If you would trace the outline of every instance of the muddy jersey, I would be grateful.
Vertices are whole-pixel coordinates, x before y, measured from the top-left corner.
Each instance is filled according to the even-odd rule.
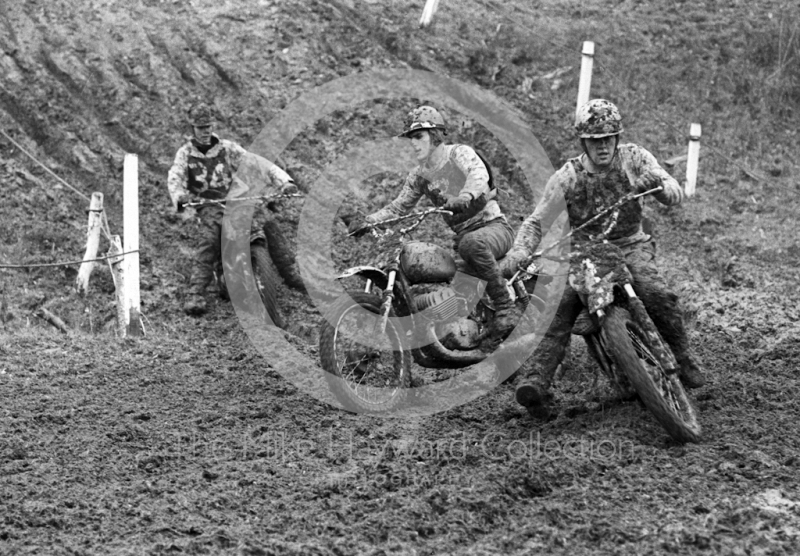
[[[211,146],[204,154],[190,138],[178,151],[168,175],[168,189],[174,206],[182,195],[188,194],[205,198],[218,199],[239,195],[239,189],[246,190],[254,184],[245,183],[240,179],[234,180],[234,175],[243,166],[249,169],[262,169],[263,179],[274,185],[282,186],[293,180],[280,168],[267,160],[248,152],[235,142],[223,139],[213,134]],[[253,175],[249,170],[246,174]]]
[[[621,144],[608,168],[600,172],[589,172],[578,157],[570,159],[549,179],[542,198],[531,215],[527,217],[518,231],[512,251],[527,257],[535,251],[542,237],[542,230],[547,231],[566,206],[570,227],[574,229],[586,222],[627,194],[635,191],[634,182],[647,172],[660,179],[663,190],[653,196],[664,205],[676,205],[683,200],[684,194],[677,181],[660,166],[653,155],[645,149],[633,144]],[[650,239],[642,230],[642,198],[627,203],[620,208],[616,223],[606,238],[620,246]],[[573,236],[575,241],[584,241],[602,233],[609,224],[609,217],[599,219]]]
[[[401,191],[397,198],[384,208],[368,216],[367,220],[377,222],[404,215],[411,211],[422,197],[426,196],[437,206],[442,206],[449,196],[459,196],[470,200],[477,199],[483,194],[486,198],[493,196],[489,184],[489,173],[483,162],[474,150],[466,145],[442,145],[441,155],[436,157],[436,161],[430,168],[427,164],[415,167],[406,177]],[[498,203],[492,198],[476,213],[465,220],[444,219],[455,233],[459,233],[503,216]]]

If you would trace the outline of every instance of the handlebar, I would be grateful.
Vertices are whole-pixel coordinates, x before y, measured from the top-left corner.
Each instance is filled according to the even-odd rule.
[[[261,196],[243,197],[215,199],[209,199],[201,198],[192,200],[188,202],[178,202],[177,207],[177,212],[181,212],[187,207],[192,208],[214,204],[225,205],[229,201],[249,201],[254,200],[269,201],[283,198],[302,197],[304,196],[299,193],[290,193],[288,194],[277,194]]]
[[[516,273],[513,275],[512,280],[517,278],[519,274],[526,271],[533,264],[535,260],[543,257],[545,253],[550,251],[562,243],[577,232],[595,222],[602,217],[618,208],[629,201],[653,194],[663,191],[663,186],[659,186],[652,189],[639,193],[630,193],[622,197],[615,203],[603,210],[583,224],[574,229],[554,243],[546,247],[535,252],[529,257],[518,265]],[[602,234],[600,239],[609,233],[616,223],[615,219],[611,226]]]
[[[435,207],[424,211],[410,213],[405,215],[377,222],[365,223],[362,227],[347,235],[352,237],[370,230],[376,230],[381,227],[416,218],[416,222],[407,227],[399,229],[397,233],[402,234],[406,234],[412,231],[420,225],[429,215],[440,214],[453,215],[452,211]]]

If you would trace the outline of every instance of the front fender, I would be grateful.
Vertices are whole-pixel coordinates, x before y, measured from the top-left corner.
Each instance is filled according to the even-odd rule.
[[[386,287],[388,283],[388,275],[382,270],[376,267],[363,265],[349,268],[335,278],[340,279],[356,276],[361,276],[370,280],[382,289]]]

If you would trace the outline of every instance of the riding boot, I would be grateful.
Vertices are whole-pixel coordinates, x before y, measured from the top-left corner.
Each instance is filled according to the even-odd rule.
[[[706,384],[706,378],[696,358],[690,349],[686,348],[683,352],[679,353],[677,349],[673,347],[673,351],[680,368],[679,373],[679,377],[684,386],[691,389],[702,387]]]
[[[207,304],[202,291],[190,290],[188,297],[185,302],[183,307],[185,314],[192,316],[198,316],[207,312]]]
[[[657,307],[648,307],[648,312],[665,341],[669,344],[679,366],[679,377],[684,386],[691,389],[698,388],[706,384],[706,379],[700,366],[689,345],[688,338],[683,323],[681,311],[675,303],[664,303]]]
[[[525,407],[529,414],[537,419],[543,420],[547,420],[552,416],[556,414],[553,406],[554,398],[553,394],[549,390],[549,384],[545,385],[544,381],[539,377],[528,377],[521,380],[515,390],[515,396],[517,403]]]
[[[548,420],[558,414],[550,387],[557,369],[564,359],[574,323],[582,309],[582,304],[573,289],[567,286],[562,295],[559,305],[547,331],[534,352],[525,362],[520,369],[515,394],[516,401],[527,409],[528,413],[538,419]]]
[[[515,389],[515,400],[526,409],[530,415],[537,419],[547,420],[558,412],[554,409],[554,397],[550,389],[558,365],[563,359],[565,349],[560,342],[556,342],[551,338],[546,337],[533,357],[538,359],[527,363],[528,369],[523,368]]]
[[[507,336],[515,327],[519,318],[515,305],[510,296],[505,284],[505,281],[501,276],[491,280],[487,284],[486,291],[490,298],[495,309],[494,317],[489,328],[489,336],[493,342],[497,342]]]
[[[183,307],[184,312],[188,315],[197,316],[204,314],[207,310],[207,305],[205,297],[205,291],[207,286],[213,279],[213,269],[201,261],[195,260],[189,282],[188,295]]]

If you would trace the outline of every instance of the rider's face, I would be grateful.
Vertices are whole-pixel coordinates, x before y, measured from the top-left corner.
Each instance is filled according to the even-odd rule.
[[[198,143],[204,145],[208,145],[211,141],[212,129],[212,125],[203,125],[201,126],[194,126],[194,135]]]
[[[422,130],[414,131],[408,136],[415,151],[418,161],[422,162],[428,157],[432,149],[431,138],[429,132]]]
[[[612,160],[616,149],[617,141],[617,136],[608,136],[599,138],[588,138],[584,140],[587,153],[591,160],[596,166],[603,167],[608,166]]]

